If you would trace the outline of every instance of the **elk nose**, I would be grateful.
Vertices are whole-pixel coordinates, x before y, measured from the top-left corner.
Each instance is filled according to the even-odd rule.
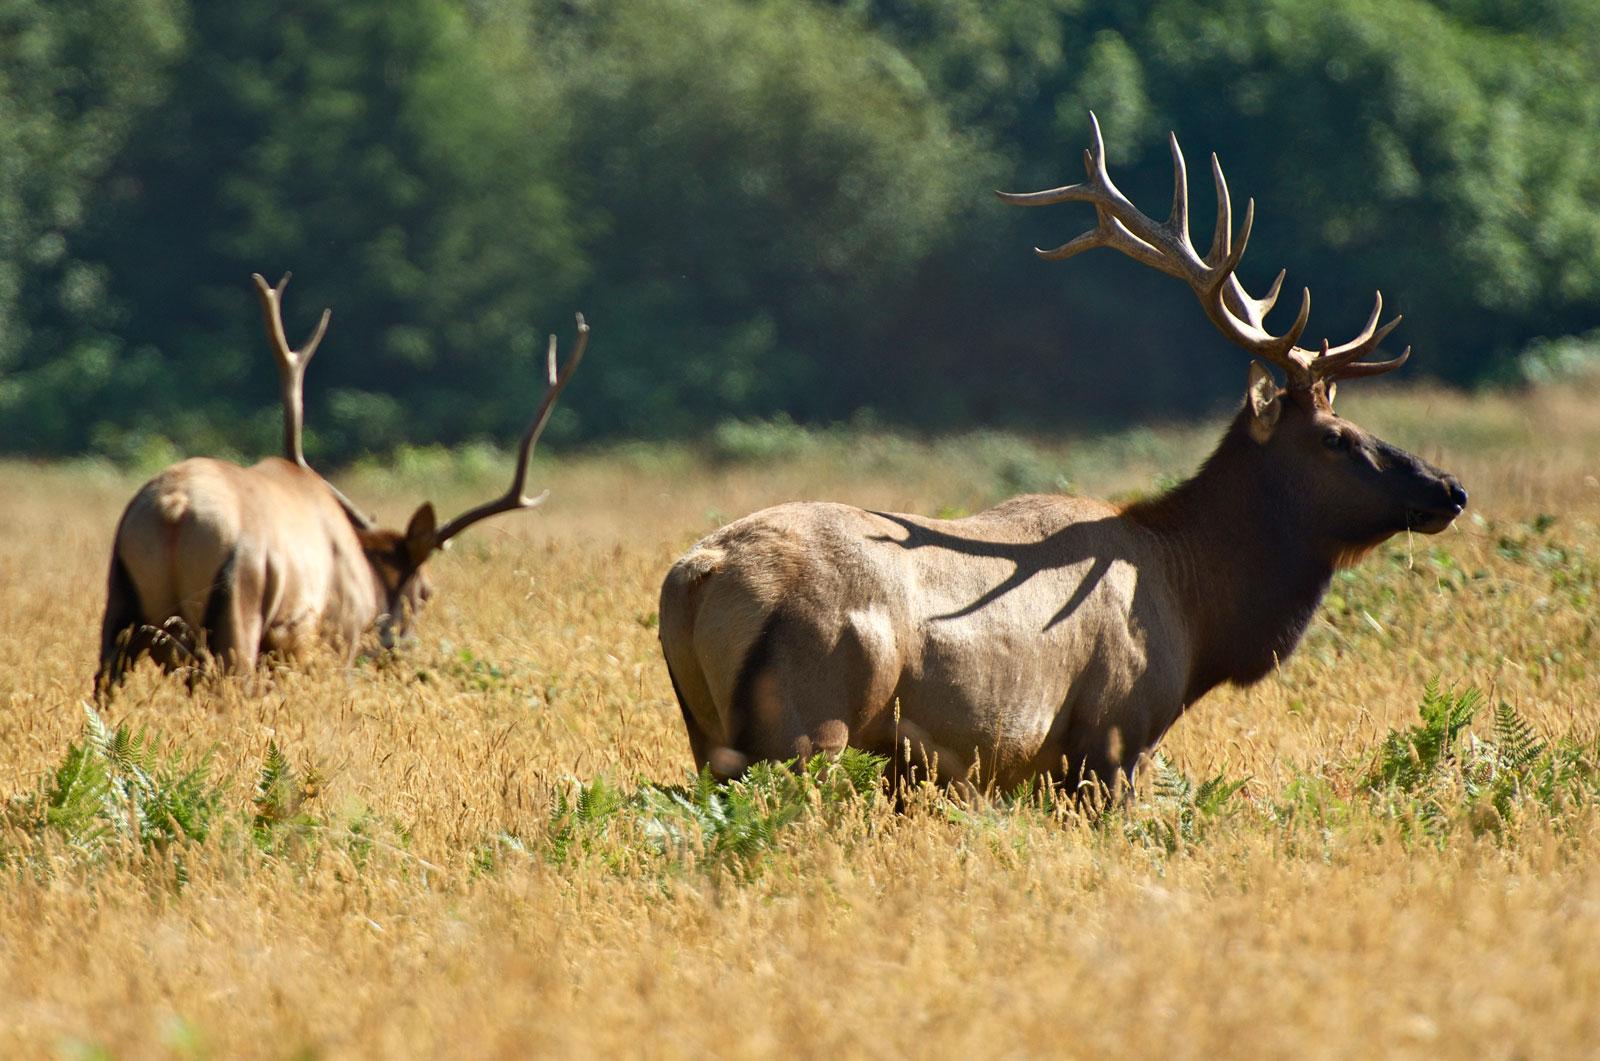
[[[1468,499],[1468,493],[1457,479],[1452,478],[1447,481],[1447,488],[1450,501],[1456,508],[1458,512],[1465,509]]]

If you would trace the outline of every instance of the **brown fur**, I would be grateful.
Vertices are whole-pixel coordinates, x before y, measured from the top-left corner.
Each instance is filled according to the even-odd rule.
[[[113,550],[96,685],[103,692],[116,684],[141,654],[161,647],[164,635],[178,646],[157,655],[168,669],[199,655],[241,674],[253,670],[262,651],[299,658],[318,645],[328,645],[345,658],[353,658],[366,631],[407,592],[415,601],[426,594],[425,582],[407,556],[404,534],[358,529],[318,474],[276,457],[245,468],[207,457],[174,464],[150,481],[131,500],[120,521]]]
[[[314,333],[299,351],[288,346],[280,303],[289,275],[273,286],[256,273],[252,275],[279,375],[283,417],[284,459],[272,458],[247,468],[208,458],[189,459],[167,469],[140,489],[123,514],[114,544],[95,686],[98,694],[106,695],[140,656],[151,651],[168,670],[185,658],[249,673],[263,650],[295,657],[322,643],[352,660],[365,631],[376,624],[384,648],[406,633],[412,616],[431,595],[423,567],[427,557],[473,524],[497,514],[537,507],[545,495],[526,495],[528,464],[554,405],[584,355],[590,331],[581,313],[576,316],[578,340],[559,371],[555,335],[548,340],[546,392],[521,440],[509,490],[438,527],[432,503],[421,504],[403,532],[376,529],[369,518],[306,463],[302,447],[304,372],[325,334],[332,312],[325,309]]]
[[[1188,706],[1220,682],[1254,683],[1293,650],[1339,562],[1422,520],[1426,531],[1442,530],[1466,502],[1459,482],[1336,417],[1322,393],[1277,393],[1246,405],[1197,476],[1161,497],[1119,509],[1100,501],[1056,496],[1020,497],[963,520],[939,520],[819,503],[785,504],[736,521],[699,543],[669,571],[660,594],[661,640],[698,765],[727,776],[760,759],[782,759],[850,745],[886,755],[922,776],[1011,786],[1035,776],[1115,778],[1152,746]]]

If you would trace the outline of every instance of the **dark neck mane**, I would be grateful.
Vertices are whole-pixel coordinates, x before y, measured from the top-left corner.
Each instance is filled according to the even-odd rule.
[[[1264,449],[1250,437],[1247,413],[1240,413],[1218,447],[1194,477],[1161,496],[1129,506],[1123,515],[1152,533],[1168,553],[1173,584],[1180,595],[1194,650],[1184,704],[1188,705],[1222,681],[1245,685],[1261,679],[1293,651],[1323,597],[1339,557],[1314,532],[1299,494],[1265,459]]]

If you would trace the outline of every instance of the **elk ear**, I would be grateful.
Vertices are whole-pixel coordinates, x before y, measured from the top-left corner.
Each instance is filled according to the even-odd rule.
[[[1263,444],[1270,438],[1281,413],[1282,403],[1279,389],[1270,372],[1258,361],[1251,361],[1246,398],[1251,411],[1250,434],[1255,441]]]
[[[434,549],[436,526],[436,514],[431,502],[424,502],[416,511],[409,521],[405,535],[405,545],[407,557],[413,569],[420,567]]]

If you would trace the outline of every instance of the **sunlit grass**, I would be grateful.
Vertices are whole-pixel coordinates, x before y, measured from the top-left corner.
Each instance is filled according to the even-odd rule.
[[[99,464],[0,467],[0,924],[0,1045],[9,1053],[217,1054],[772,1053],[1581,1054],[1600,1039],[1600,687],[1595,640],[1600,568],[1600,420],[1583,390],[1460,396],[1373,386],[1342,399],[1352,417],[1457,471],[1473,495],[1470,517],[1438,538],[1398,538],[1337,579],[1300,652],[1257,688],[1214,692],[1175,727],[1130,799],[1095,817],[1037,791],[957,804],[923,791],[892,801],[872,783],[881,764],[859,757],[718,787],[696,777],[656,644],[656,588],[670,559],[716,524],[780,499],[822,497],[921,512],[969,512],[1013,491],[1056,488],[1127,497],[1189,472],[1216,436],[1216,424],[1075,440],[990,435],[915,441],[886,432],[741,425],[698,447],[619,447],[540,461],[534,476],[554,491],[545,509],[483,525],[434,563],[438,595],[403,655],[343,671],[328,665],[185,691],[144,668],[97,718],[85,714],[111,529],[137,478]],[[429,494],[447,513],[503,487],[497,454],[418,452],[341,477],[341,485],[396,523]]]

